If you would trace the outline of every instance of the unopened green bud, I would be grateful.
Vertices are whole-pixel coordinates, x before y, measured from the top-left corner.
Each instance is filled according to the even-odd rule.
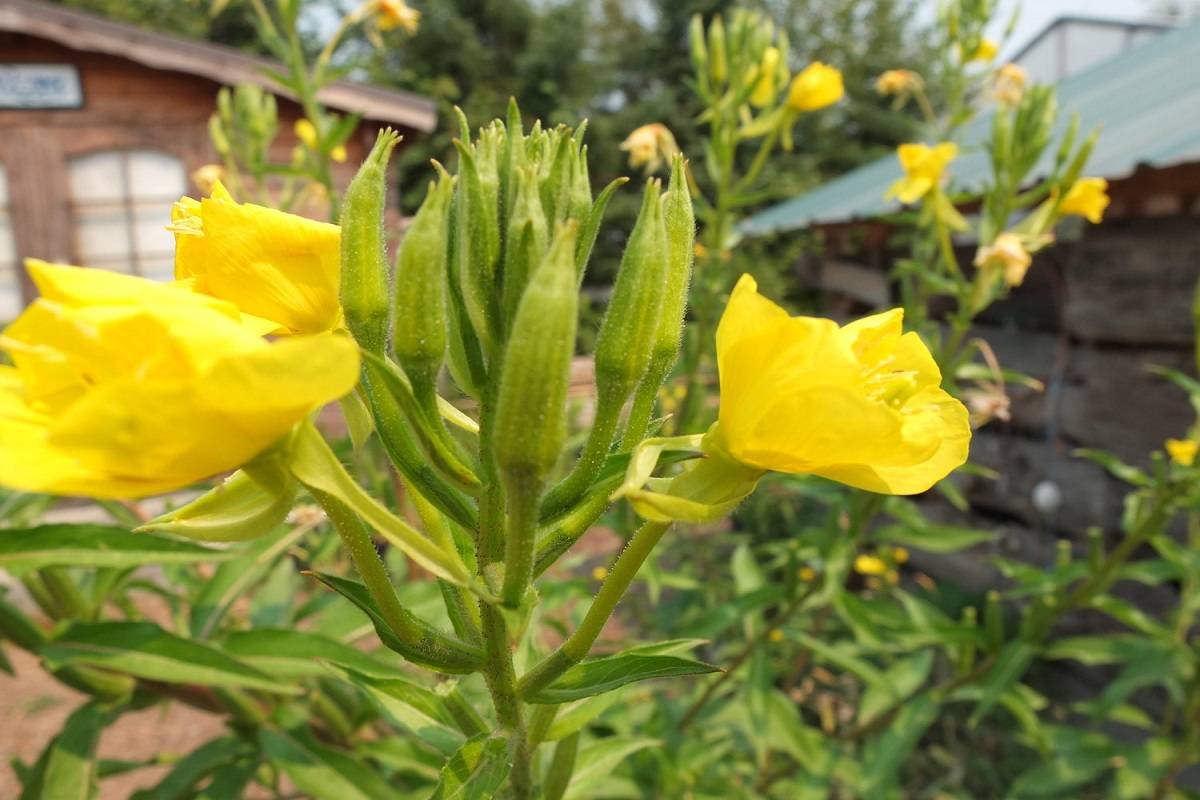
[[[575,173],[573,162],[575,153],[574,141],[564,130],[560,129],[548,175],[542,183],[540,192],[543,208],[546,212],[547,218],[555,222],[561,222],[569,218],[571,189]]]
[[[547,255],[534,273],[519,303],[509,336],[497,399],[493,445],[496,462],[507,498],[504,580],[501,596],[506,606],[519,607],[532,577],[540,496],[546,477],[557,462],[566,438],[566,401],[576,332],[578,297],[575,275],[575,244],[578,224],[570,220],[559,226]]]
[[[486,349],[495,339],[496,312],[500,303],[495,296],[497,259],[499,251],[499,222],[494,193],[484,178],[476,149],[460,141],[455,144],[460,154],[460,169],[457,194],[456,215],[458,271],[463,302],[471,322]]]
[[[515,99],[510,97],[507,113],[505,137],[499,171],[501,206],[505,218],[510,220],[516,202],[517,188],[517,172],[526,164],[526,153],[522,122],[519,108]]]
[[[447,250],[449,206],[453,191],[454,180],[443,171],[437,183],[431,182],[425,199],[402,240],[397,258],[395,289],[395,314],[393,347],[397,360],[410,377],[418,374],[432,377],[441,366],[447,347],[447,307],[446,294]]]
[[[708,29],[709,74],[714,86],[718,87],[725,83],[728,73],[728,68],[726,46],[726,32],[721,17],[717,16],[713,20]]]
[[[592,197],[590,177],[587,159],[588,149],[586,145],[581,145],[574,160],[574,175],[571,188],[569,218],[577,220],[582,224],[587,220],[592,208]]]
[[[574,252],[578,225],[569,221],[558,228],[549,251],[532,276],[518,306],[508,341],[497,401],[494,441],[495,459],[502,472],[521,472],[537,476],[547,475],[558,460],[566,435],[566,395],[569,384],[570,364],[574,352],[578,299],[574,273]]]
[[[666,360],[666,370],[673,364],[678,352],[694,258],[695,238],[695,219],[692,199],[685,172],[686,168],[683,156],[677,155],[673,160],[672,173],[667,191],[663,198],[663,213],[666,233],[667,253],[666,283],[652,357],[653,361]]]
[[[230,152],[230,144],[228,139],[225,134],[221,119],[219,115],[215,113],[209,117],[208,130],[210,139],[217,153],[223,157],[228,156]]]
[[[702,15],[694,14],[691,20],[689,33],[690,55],[695,73],[699,76],[707,76],[708,70],[708,56]]]
[[[612,394],[626,398],[646,372],[656,338],[665,283],[667,260],[667,243],[659,181],[648,182],[644,195],[643,204],[623,257],[606,315],[598,335],[595,358],[597,388],[601,395]]]
[[[388,274],[384,228],[384,211],[386,204],[386,177],[388,161],[401,137],[389,127],[379,133],[375,145],[346,191],[341,214],[341,275],[340,298],[347,325],[361,347],[375,353],[381,353],[385,350],[389,319]]]
[[[549,244],[548,224],[541,203],[535,177],[529,168],[521,168],[515,176],[515,196],[507,233],[502,292],[506,320],[511,321],[516,313],[520,300],[531,274],[543,260]]]

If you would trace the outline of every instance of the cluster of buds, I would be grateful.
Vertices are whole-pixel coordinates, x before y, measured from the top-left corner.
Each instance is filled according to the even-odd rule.
[[[259,87],[251,84],[240,84],[232,89],[225,87],[218,92],[216,110],[210,117],[208,125],[210,138],[228,173],[243,171],[252,175],[264,170],[269,161],[269,149],[278,132],[278,114],[275,96]]]

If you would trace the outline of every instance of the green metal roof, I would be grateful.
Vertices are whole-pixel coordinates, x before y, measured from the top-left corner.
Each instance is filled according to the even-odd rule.
[[[1087,174],[1114,179],[1126,177],[1143,165],[1159,167],[1200,160],[1200,24],[1193,24],[1164,34],[1058,83],[1061,131],[1073,111],[1079,114],[1082,132],[1100,128],[1102,132],[1087,169]],[[752,215],[740,228],[748,236],[873,217],[899,209],[897,202],[883,200],[890,185],[902,174],[893,154],[837,178],[812,191]],[[959,138],[962,154],[951,167],[957,188],[976,189],[990,173],[988,158],[978,145],[986,139],[991,127],[991,116],[985,114],[966,127]],[[1035,175],[1047,174],[1055,148],[1051,146],[1042,162],[1033,170]]]

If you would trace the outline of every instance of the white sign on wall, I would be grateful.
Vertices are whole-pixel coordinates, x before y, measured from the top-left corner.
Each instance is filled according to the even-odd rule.
[[[78,68],[69,64],[0,64],[0,109],[76,109],[83,107],[83,94]]]

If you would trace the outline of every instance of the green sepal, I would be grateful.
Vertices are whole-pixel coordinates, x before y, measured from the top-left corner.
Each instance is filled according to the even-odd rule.
[[[161,531],[201,541],[222,542],[248,541],[268,534],[284,521],[294,504],[299,486],[294,480],[279,480],[260,466],[253,477],[245,470],[239,470],[219,485],[186,505],[157,517],[136,528],[136,532]]]

